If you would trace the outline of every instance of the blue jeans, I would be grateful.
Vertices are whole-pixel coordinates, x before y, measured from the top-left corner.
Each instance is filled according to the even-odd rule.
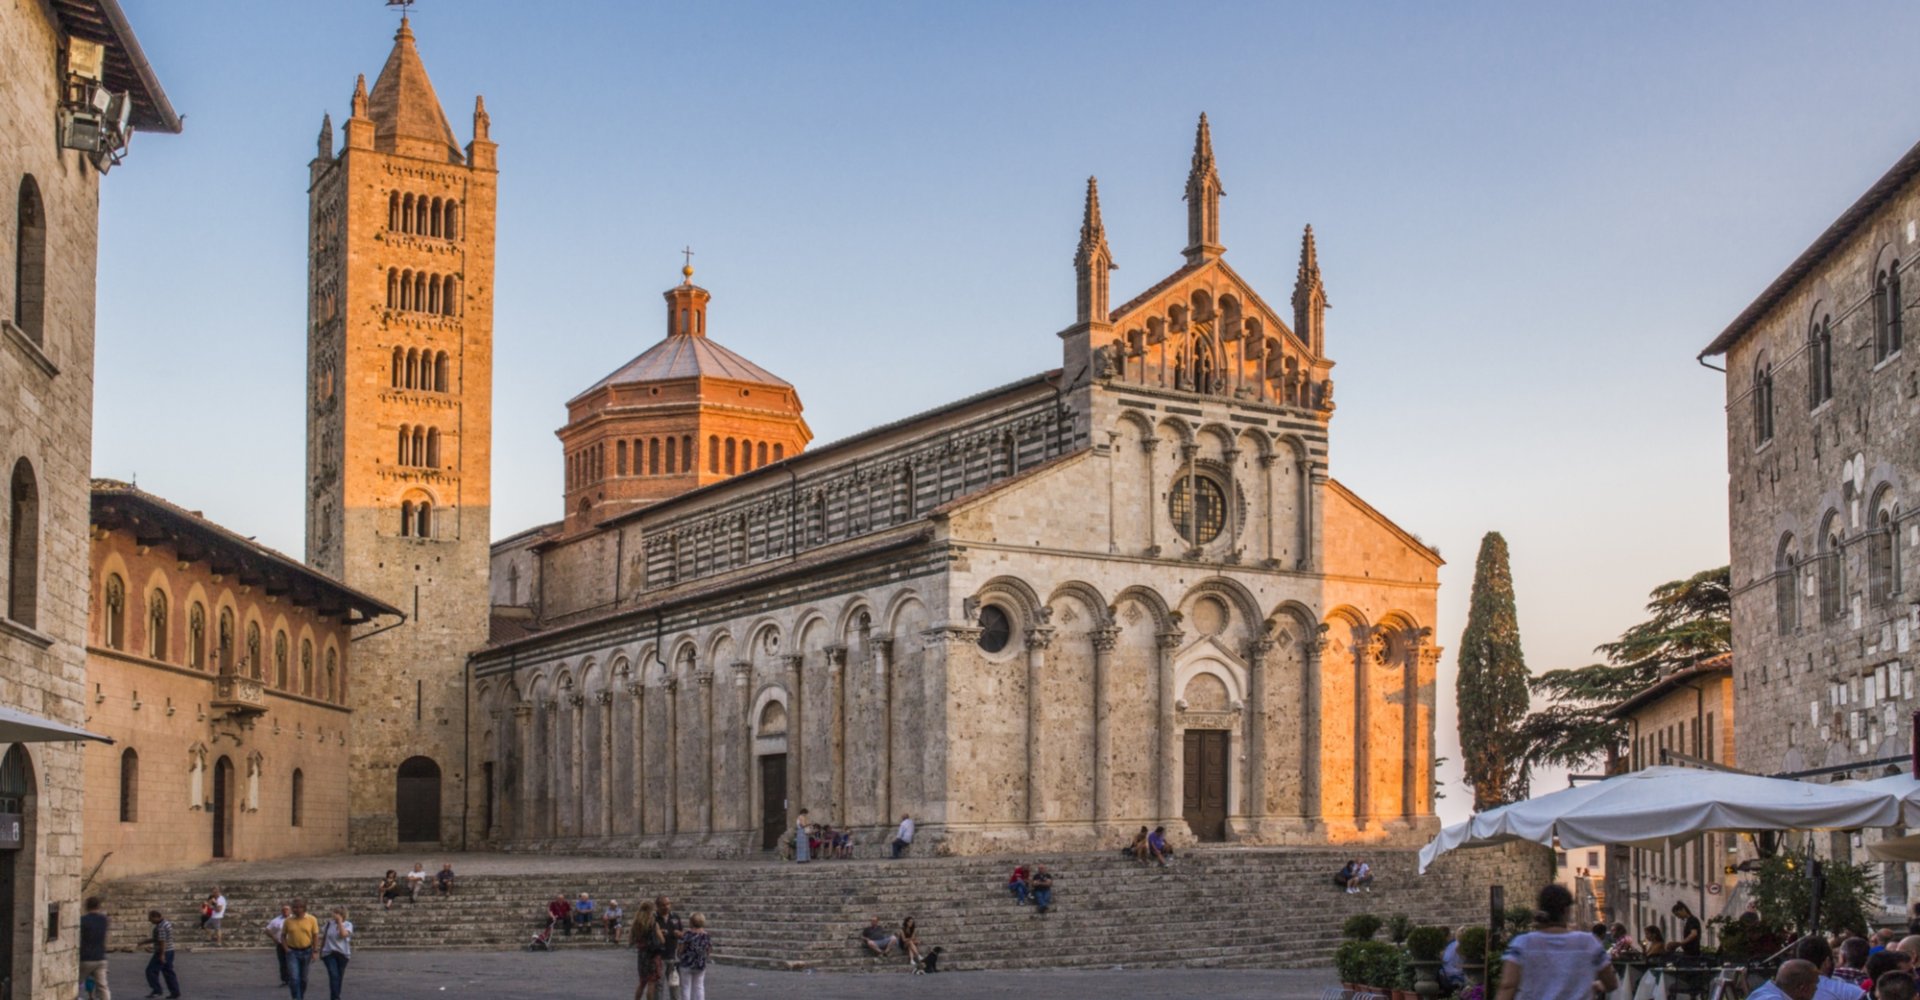
[[[163,976],[170,996],[178,997],[181,992],[176,974],[173,969],[174,951],[168,950],[163,955],[157,954],[151,955],[146,971],[146,978],[152,993],[157,994],[161,992],[161,985]]]
[[[286,966],[288,987],[293,1000],[303,1000],[308,979],[308,970],[312,955],[311,949],[289,949]]]
[[[1023,881],[1009,883],[1009,888],[1016,899],[1017,903],[1024,904],[1028,898],[1028,884]]]
[[[1033,890],[1033,896],[1034,904],[1039,911],[1043,912],[1049,908],[1051,904],[1051,888],[1038,888]]]
[[[349,962],[349,956],[335,953],[322,954],[321,960],[325,967],[328,975],[330,1000],[340,1000],[341,988],[346,968]]]

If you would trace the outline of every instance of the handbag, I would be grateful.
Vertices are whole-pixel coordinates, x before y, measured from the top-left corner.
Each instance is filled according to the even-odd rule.
[[[670,967],[666,982],[670,988],[678,989],[681,984],[679,970],[677,964]]]

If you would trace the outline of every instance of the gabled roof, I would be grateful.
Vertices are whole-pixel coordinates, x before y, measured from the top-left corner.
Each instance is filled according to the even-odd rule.
[[[727,379],[790,388],[791,384],[705,336],[673,335],[664,339],[577,396],[575,401],[607,385],[642,383],[700,377]]]
[[[452,162],[462,162],[464,158],[459,144],[439,102],[414,43],[414,38],[407,19],[403,18],[392,50],[368,98],[368,116],[376,125],[376,148],[384,152],[392,152],[397,139],[416,139],[443,145],[447,148]]]
[[[1606,716],[1613,719],[1625,719],[1640,709],[1692,681],[1720,674],[1731,676],[1733,660],[1732,653],[1722,653],[1702,661],[1692,666],[1673,671],[1607,711]]]
[[[104,82],[109,91],[129,93],[132,100],[131,125],[137,129],[156,132],[179,133],[182,129],[181,119],[172,107],[117,0],[51,0],[51,6],[59,18],[61,28],[72,35],[102,44],[106,50]]]

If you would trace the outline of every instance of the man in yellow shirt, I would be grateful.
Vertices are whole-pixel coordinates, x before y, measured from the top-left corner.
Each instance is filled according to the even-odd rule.
[[[316,918],[308,913],[303,899],[296,898],[291,901],[292,914],[282,925],[282,942],[287,951],[286,962],[287,983],[292,1000],[303,1000],[309,966],[319,949],[319,927]]]

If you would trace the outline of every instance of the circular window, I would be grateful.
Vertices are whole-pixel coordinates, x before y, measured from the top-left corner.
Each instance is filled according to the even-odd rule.
[[[988,605],[980,609],[979,620],[982,629],[977,641],[978,646],[987,653],[996,653],[1002,651],[1008,645],[1011,635],[1012,624],[1006,612],[998,606]]]
[[[1225,498],[1222,488],[1214,479],[1204,476],[1182,477],[1175,480],[1170,497],[1170,514],[1177,531],[1192,544],[1203,545],[1218,537],[1224,526]]]

